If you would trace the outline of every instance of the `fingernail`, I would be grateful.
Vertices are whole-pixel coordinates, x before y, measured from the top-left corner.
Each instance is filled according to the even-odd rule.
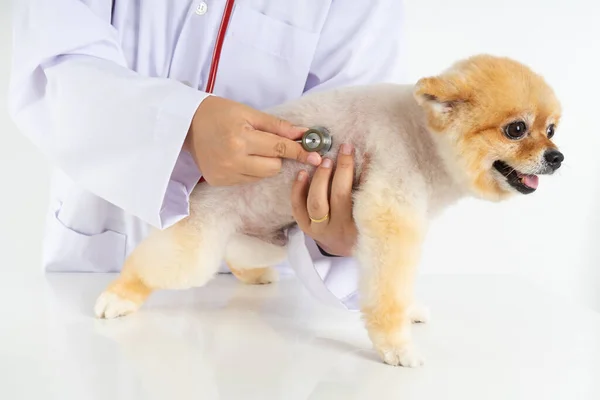
[[[327,159],[324,159],[321,165],[325,168],[331,168],[332,166],[332,160],[325,158]]]
[[[341,153],[345,155],[350,155],[352,152],[352,145],[348,144],[342,144],[341,149]]]
[[[303,170],[301,171],[300,171],[297,177],[298,182],[299,181],[303,181],[304,180],[306,176],[306,172]]]
[[[319,165],[321,162],[321,158],[318,154],[314,153],[310,153],[312,154],[309,154],[307,159],[309,163],[315,166],[319,166]]]

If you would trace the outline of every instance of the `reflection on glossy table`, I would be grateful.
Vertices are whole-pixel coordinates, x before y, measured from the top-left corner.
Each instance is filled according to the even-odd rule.
[[[3,276],[0,283],[0,399],[114,400],[161,399],[329,399],[459,399],[463,400],[528,399],[600,399],[600,313],[570,305],[515,278],[492,276],[421,276],[417,285],[419,299],[433,311],[430,324],[414,326],[414,338],[426,360],[425,366],[418,369],[386,366],[378,360],[356,313],[329,309],[315,302],[292,276],[284,276],[281,282],[267,286],[245,286],[229,275],[220,275],[206,287],[187,291],[155,293],[138,313],[118,320],[96,320],[92,314],[94,300],[113,275],[91,274],[53,274],[31,278]]]

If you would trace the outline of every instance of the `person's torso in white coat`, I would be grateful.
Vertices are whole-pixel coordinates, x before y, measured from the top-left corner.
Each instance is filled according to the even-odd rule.
[[[188,216],[188,195],[201,176],[190,156],[180,150],[195,110],[207,95],[204,91],[226,0],[116,1],[94,0],[25,0],[15,3],[13,68],[10,90],[10,110],[17,125],[57,167],[54,175],[43,250],[43,266],[46,271],[119,272],[124,259],[149,232],[150,227],[165,228]],[[398,81],[402,76],[402,2],[397,0],[289,0],[237,0],[227,29],[213,93],[261,109],[293,99],[311,91],[381,81]],[[354,306],[355,267],[352,259],[323,257],[311,240],[295,229],[290,232],[290,264],[309,290],[323,301]]]

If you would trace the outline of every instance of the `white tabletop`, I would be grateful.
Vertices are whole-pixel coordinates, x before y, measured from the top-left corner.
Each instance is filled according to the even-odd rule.
[[[415,339],[427,361],[419,370],[383,365],[372,351],[357,314],[329,309],[317,304],[291,276],[272,286],[244,286],[230,276],[219,276],[205,288],[181,292],[156,292],[139,313],[118,320],[100,321],[91,316],[95,298],[113,276],[88,274],[54,275],[25,278],[4,277],[0,283],[0,399],[114,400],[161,399],[234,399],[238,400],[299,399],[433,399],[437,400],[600,399],[600,315],[592,311],[572,306],[513,278],[482,276],[422,276],[418,285],[419,298],[433,310],[430,324],[414,326]]]

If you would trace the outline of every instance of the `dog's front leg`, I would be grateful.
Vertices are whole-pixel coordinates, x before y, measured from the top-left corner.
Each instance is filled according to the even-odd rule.
[[[425,228],[423,213],[408,204],[404,204],[391,196],[386,199],[385,195],[376,199],[368,194],[358,195],[355,205],[355,216],[359,234],[356,256],[361,266],[360,292],[361,300],[361,309],[370,338],[384,362],[393,365],[400,365],[408,367],[416,367],[424,362],[414,349],[411,338],[411,323],[414,318],[412,310],[414,304],[413,291],[414,280],[419,259]]]

